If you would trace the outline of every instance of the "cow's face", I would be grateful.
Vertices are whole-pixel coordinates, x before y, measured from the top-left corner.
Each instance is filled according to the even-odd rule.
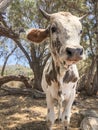
[[[45,38],[50,37],[50,47],[52,55],[55,61],[56,59],[57,61],[55,62],[58,62],[64,65],[64,66],[73,64],[74,63],[75,63],[83,58],[83,48],[80,44],[80,39],[82,31],[82,26],[79,18],[67,12],[61,12],[53,14],[47,14],[45,11],[41,10],[41,11],[46,18],[50,21],[50,23],[47,29],[31,29],[27,35],[27,38],[32,41],[35,42],[40,42],[45,39]]]
[[[54,14],[51,16],[50,23],[50,33],[51,41],[50,46],[54,57],[56,57],[56,59],[60,61],[62,64],[67,65],[65,64],[69,65],[73,63],[77,63],[76,62],[82,59],[83,55],[83,48],[80,44],[80,39],[82,31],[82,26],[80,22],[79,18],[77,18],[77,17],[70,14],[70,13],[65,12],[62,12]]]

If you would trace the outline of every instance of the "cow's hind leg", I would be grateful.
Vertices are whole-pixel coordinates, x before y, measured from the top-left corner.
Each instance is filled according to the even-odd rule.
[[[71,110],[72,105],[75,98],[75,96],[76,90],[74,88],[73,90],[68,101],[67,101],[66,105],[62,114],[62,120],[64,128],[64,130],[68,130],[68,127],[70,122]]]
[[[50,130],[52,130],[52,126],[53,126],[55,120],[54,107],[54,101],[49,92],[48,94],[46,94],[47,108],[47,121],[49,129]]]

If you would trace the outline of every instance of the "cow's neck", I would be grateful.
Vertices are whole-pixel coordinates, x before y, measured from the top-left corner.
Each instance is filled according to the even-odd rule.
[[[58,76],[63,76],[65,74],[69,67],[68,66],[64,67],[64,65],[59,61],[58,57],[54,56],[52,58],[52,63],[54,64],[56,72],[57,72],[57,76],[60,77]]]

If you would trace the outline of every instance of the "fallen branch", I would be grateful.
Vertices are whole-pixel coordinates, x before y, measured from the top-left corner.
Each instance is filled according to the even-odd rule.
[[[24,83],[27,88],[32,88],[32,87],[28,82],[28,78],[23,76],[24,75],[13,76],[15,75],[10,75],[8,76],[1,76],[0,79],[0,87],[5,83],[9,82],[10,81],[14,81],[12,80],[16,81],[20,81]]]
[[[9,5],[13,0],[0,0],[0,12],[3,12]]]
[[[1,90],[3,90],[7,92],[9,96],[10,95],[25,95],[32,96],[34,98],[45,98],[45,93],[37,90],[35,89],[31,89],[33,88],[29,89],[25,88],[26,89],[17,88],[13,88],[7,87],[6,85],[2,87],[1,86]]]

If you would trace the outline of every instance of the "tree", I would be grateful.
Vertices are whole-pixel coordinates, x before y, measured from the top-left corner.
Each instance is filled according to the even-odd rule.
[[[47,12],[51,13],[59,11],[69,11],[73,14],[78,15],[76,16],[81,16],[89,12],[91,13],[83,22],[84,27],[83,30],[83,34],[81,42],[85,49],[87,54],[87,58],[86,61],[80,63],[79,65],[80,73],[81,75],[86,74],[85,83],[86,89],[90,94],[91,89],[87,88],[91,88],[95,90],[91,92],[93,93],[96,89],[93,88],[95,88],[98,75],[97,76],[98,68],[97,56],[98,54],[98,32],[97,34],[98,28],[98,4],[97,0],[78,0],[74,1],[70,0],[69,1],[61,0],[56,1],[48,0],[49,1],[43,0],[36,0],[38,1],[31,0],[33,1],[27,0],[15,0],[17,1],[13,1],[7,10],[7,15],[1,14],[0,15],[0,22],[1,20],[0,29],[0,35],[11,39],[16,43],[18,47],[22,52],[27,60],[30,67],[34,73],[35,81],[35,87],[39,89],[41,89],[40,85],[41,83],[42,73],[45,65],[50,55],[48,50],[47,47],[48,40],[44,42],[45,43],[41,46],[36,46],[33,44],[24,39],[20,39],[20,33],[21,27],[25,29],[24,30],[28,29],[32,27],[39,28],[45,28],[47,25],[47,21],[43,18],[42,17],[38,9],[39,7],[44,8]],[[89,72],[91,76],[90,78],[93,79],[89,85]],[[93,62],[95,62],[95,64],[93,67]],[[83,82],[79,83],[82,84],[82,83]],[[93,87],[92,85],[93,82]]]
[[[91,51],[92,52],[91,55],[91,64],[89,68],[87,76],[87,80],[85,84],[85,87],[88,95],[97,94],[98,90],[98,43],[97,45],[98,41],[98,2],[97,0],[93,1],[94,0],[89,0],[90,7],[93,13],[93,16],[91,28],[88,28],[88,32],[90,41],[90,45]]]
[[[16,26],[21,26],[21,24],[26,28],[27,27],[26,23],[25,23],[26,21],[23,23],[22,24],[20,20],[20,19],[16,21],[16,18],[19,17],[20,17],[19,15],[18,17],[19,11],[23,12],[22,9],[23,11],[25,7],[23,8],[21,8],[21,2],[22,2],[24,1],[19,1],[17,0],[15,4],[15,2],[12,3],[11,10],[12,12],[9,12],[8,10],[9,21],[11,17],[12,19],[12,16],[10,16],[14,9],[16,6],[16,14],[13,15],[17,16],[13,20],[12,26],[10,26],[11,22],[8,26],[7,22],[1,14],[1,20],[3,24],[1,27],[0,34],[2,36],[4,36],[10,38],[17,44],[20,49],[24,54],[27,59],[30,66],[30,67],[34,73],[35,81],[34,85],[35,85],[37,89],[41,89],[41,80],[43,69],[50,55],[49,53],[49,56],[47,52],[47,56],[44,52],[45,49],[45,51],[47,50],[45,46],[46,46],[45,43],[42,47],[38,46],[33,46],[35,45],[31,44],[27,47],[23,44],[27,42],[19,38],[19,33],[17,33],[13,30],[16,29]],[[21,16],[22,16],[25,15],[21,13]],[[25,5],[26,6],[27,6],[26,2]],[[30,48],[29,50],[28,52],[28,48]],[[37,25],[35,24],[34,24],[35,26]],[[29,3],[32,4],[34,3]],[[19,7],[20,5],[20,9]],[[30,19],[29,17],[28,19]]]
[[[16,25],[17,26],[20,27],[22,26],[26,28],[31,28],[31,23],[32,25],[32,27],[36,27],[38,28],[45,27],[46,23],[46,21],[42,19],[42,17],[37,8],[39,8],[39,5],[43,7],[41,8],[45,8],[46,11],[51,12],[57,12],[58,10],[63,10],[65,7],[67,11],[68,9],[68,7],[64,6],[65,1],[60,2],[60,1],[55,2],[49,1],[44,1],[44,3],[43,5],[43,1],[38,0],[36,3],[33,0],[32,2],[28,1],[20,1],[18,0],[13,2],[11,7],[10,8],[8,15],[10,22],[10,23],[15,30]],[[46,46],[47,40],[46,43],[42,45],[44,46],[35,46],[34,44],[30,44],[30,50],[28,55],[27,49],[26,51],[22,45],[19,40],[15,40],[18,46],[22,51],[28,60],[28,62],[30,66],[31,69],[33,70],[35,79],[35,83],[34,83],[36,87],[37,88],[39,89],[41,85],[41,80],[44,67],[50,55],[47,50]],[[29,9],[26,13],[26,8],[30,8]],[[48,8],[51,3],[51,8]],[[62,6],[60,8],[59,4],[60,5]],[[70,3],[67,4],[70,5]],[[84,12],[82,11],[81,11],[82,13]],[[34,7],[33,9],[31,8]],[[13,16],[13,21],[12,19]],[[36,14],[37,12],[37,16]],[[28,13],[28,17],[27,15]],[[21,17],[21,21],[20,19]],[[37,3],[39,4],[36,4]],[[59,6],[59,9],[58,8]],[[17,10],[14,10],[15,9]],[[14,17],[15,16],[17,17]],[[48,53],[45,53],[46,52]]]

